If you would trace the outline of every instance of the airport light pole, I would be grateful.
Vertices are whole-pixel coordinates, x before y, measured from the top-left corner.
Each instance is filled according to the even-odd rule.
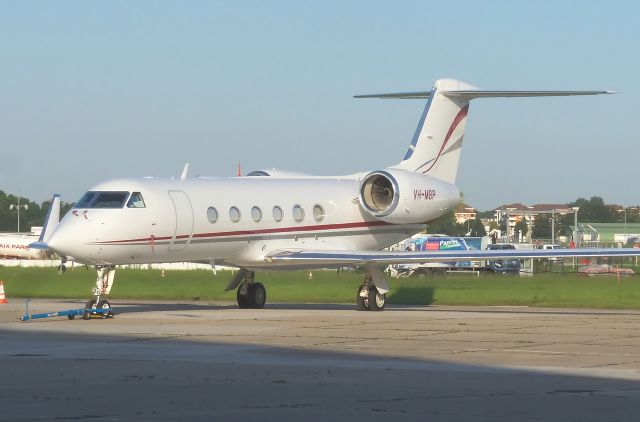
[[[551,227],[552,233],[552,238],[551,243],[554,244],[555,244],[555,208],[553,211],[552,209]]]
[[[20,196],[18,196],[17,204],[11,204],[9,208],[10,210],[15,209],[17,209],[17,228],[19,234],[20,232],[20,208],[25,208],[23,209],[28,210],[28,205],[26,204],[20,205]]]
[[[572,207],[572,208],[574,211],[574,223],[573,240],[576,248],[577,246],[578,248],[578,243],[577,239],[578,229],[577,215],[579,210],[579,207]]]

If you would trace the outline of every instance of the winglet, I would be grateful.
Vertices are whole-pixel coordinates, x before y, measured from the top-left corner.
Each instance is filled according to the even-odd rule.
[[[181,181],[185,181],[186,180],[188,175],[189,163],[186,163],[180,178]]]
[[[28,247],[35,249],[48,249],[48,242],[60,219],[60,194],[54,194],[52,198],[51,205],[46,216],[43,229],[37,242],[31,243]]]

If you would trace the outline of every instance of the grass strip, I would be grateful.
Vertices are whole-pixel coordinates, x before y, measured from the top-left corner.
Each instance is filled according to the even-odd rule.
[[[391,292],[388,297],[388,303],[425,305],[432,304],[455,305],[523,305],[528,306],[617,309],[640,309],[640,281],[637,276],[618,279],[614,277],[586,277],[573,274],[558,274],[549,273],[528,277],[505,277],[501,276],[477,278],[471,275],[455,276],[434,280],[404,279],[390,279]],[[219,271],[217,275],[205,270],[171,271],[149,270],[118,269],[110,299],[207,300],[224,300],[235,301],[235,291],[223,292],[232,275],[230,271]],[[363,274],[357,271],[337,273],[333,271],[313,271],[311,280],[308,271],[293,271],[289,272],[259,272],[255,278],[267,287],[268,302],[328,303],[354,303],[357,289],[363,278]],[[91,289],[94,285],[96,275],[93,269],[76,268],[60,276],[52,268],[32,268],[0,267],[0,280],[4,280],[7,298],[89,298]]]

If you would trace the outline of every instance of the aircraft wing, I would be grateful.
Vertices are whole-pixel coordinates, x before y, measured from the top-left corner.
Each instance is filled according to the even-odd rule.
[[[333,266],[337,265],[350,266],[357,266],[371,264],[385,264],[383,265],[406,263],[447,262],[474,260],[518,259],[543,258],[582,257],[621,257],[640,256],[640,248],[583,248],[581,249],[557,249],[543,250],[539,249],[523,250],[477,250],[433,251],[366,251],[332,250],[275,250],[264,257],[266,261],[272,263],[299,265],[322,265]]]

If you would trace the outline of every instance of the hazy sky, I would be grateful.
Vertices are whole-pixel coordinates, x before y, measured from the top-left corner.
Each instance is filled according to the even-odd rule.
[[[368,1],[237,1],[6,1],[0,2],[0,189],[41,201],[58,192],[69,202],[75,201],[89,186],[106,179],[124,176],[179,175],[185,162],[190,162],[192,175],[234,175],[238,161],[245,170],[276,168],[319,174],[344,174],[396,164],[403,157],[424,105],[422,100],[390,101],[352,99],[353,94],[427,90],[437,78],[457,78],[486,89],[604,89],[620,91],[617,95],[595,97],[479,100],[471,104],[458,182],[467,202],[483,211],[513,201],[532,203],[572,201],[581,196],[601,195],[608,204],[639,205],[640,150],[637,125],[640,90],[640,7],[638,2],[526,1],[382,2]]]

